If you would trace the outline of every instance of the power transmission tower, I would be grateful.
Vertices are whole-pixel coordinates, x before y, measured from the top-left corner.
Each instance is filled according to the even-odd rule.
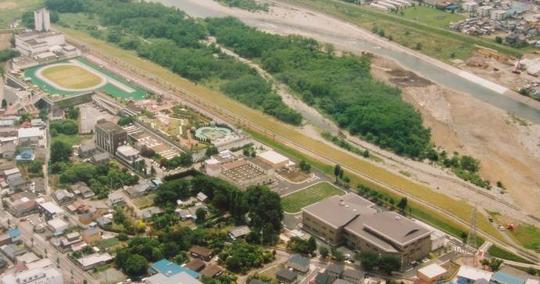
[[[466,243],[469,248],[476,248],[477,242],[477,209],[476,204],[473,208],[472,212],[470,225],[469,232],[467,236],[467,241]]]

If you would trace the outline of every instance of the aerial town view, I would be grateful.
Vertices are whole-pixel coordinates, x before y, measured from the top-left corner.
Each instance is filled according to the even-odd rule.
[[[381,283],[540,284],[540,13],[540,1],[521,0],[0,0],[0,284],[233,284],[376,284]]]

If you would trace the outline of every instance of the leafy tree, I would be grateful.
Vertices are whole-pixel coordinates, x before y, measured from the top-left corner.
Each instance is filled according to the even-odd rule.
[[[398,209],[399,207],[402,212],[405,212],[406,207],[407,209],[408,201],[406,197],[403,197],[403,199],[402,197],[397,205]]]
[[[277,236],[280,232],[282,228],[283,210],[281,204],[281,200],[278,194],[263,186],[256,186],[248,188],[245,194],[245,204],[247,204],[248,210],[248,216],[250,219],[250,224],[256,231],[260,231],[264,230],[263,239],[263,243],[273,243],[277,241]]]
[[[203,223],[206,219],[207,214],[207,210],[203,208],[198,208],[196,211],[196,219],[197,223]]]
[[[3,109],[7,108],[7,101],[4,99],[2,99],[2,107]]]
[[[336,184],[338,181],[338,179],[341,175],[342,177],[342,170],[340,165],[338,164],[336,164],[334,168],[334,173],[336,180]]]
[[[237,273],[244,273],[253,268],[257,268],[268,262],[272,261],[274,257],[271,252],[263,250],[260,246],[249,244],[245,242],[238,241],[227,247],[219,254],[219,257],[224,263],[228,270]]]
[[[379,270],[387,274],[389,274],[394,271],[399,271],[401,264],[399,257],[390,255],[382,255],[379,259],[378,264]]]
[[[133,123],[134,121],[133,117],[129,116],[121,116],[118,121],[117,124],[120,126],[125,126]]]
[[[67,118],[73,120],[77,120],[79,118],[80,112],[78,108],[76,107],[71,106],[66,110],[66,114]]]
[[[211,156],[219,153],[218,148],[212,145],[210,146],[206,149],[205,154],[206,157],[210,157]]]
[[[328,247],[324,246],[320,246],[319,249],[319,254],[320,254],[322,258],[327,258],[329,254],[329,250]]]
[[[379,256],[375,253],[367,251],[363,251],[365,252],[360,253],[357,258],[361,261],[362,268],[369,272],[370,272],[374,271],[378,264],[378,262]]]
[[[287,244],[287,249],[295,253],[297,253],[307,255],[313,255],[317,249],[316,244],[314,239],[312,240],[313,236],[309,240],[305,240],[298,237],[293,236],[289,241]]]
[[[127,259],[123,267],[123,271],[131,278],[134,279],[138,279],[146,274],[148,267],[148,262],[143,256],[135,254],[131,254]]]
[[[72,151],[71,146],[65,142],[58,140],[59,141],[54,141],[51,145],[51,149],[50,160],[52,164],[59,162],[65,162],[69,161],[70,155],[71,157]]]
[[[299,164],[299,168],[304,172],[310,172],[311,168],[311,165],[304,160],[301,160]]]
[[[31,173],[35,174],[42,175],[43,171],[43,161],[37,160],[33,160],[35,161],[31,161],[28,166],[28,171]]]

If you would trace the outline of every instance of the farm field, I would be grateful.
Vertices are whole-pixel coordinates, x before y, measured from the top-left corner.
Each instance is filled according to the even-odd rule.
[[[321,182],[304,189],[299,190],[282,198],[282,205],[285,212],[290,213],[295,213],[300,211],[304,207],[320,201],[328,197],[336,195],[342,195],[346,193],[344,191],[327,182]]]
[[[42,72],[43,77],[57,85],[63,88],[74,89],[84,89],[94,87],[102,82],[102,78],[88,71],[81,67],[74,65],[62,65],[53,65],[49,67],[45,67]]]
[[[138,67],[145,72],[154,75],[162,80],[182,89],[186,96],[196,97],[199,102],[209,109],[213,109],[223,113],[233,113],[243,119],[237,121],[239,126],[246,126],[252,121],[256,121],[261,128],[274,130],[263,135],[256,136],[256,140],[263,140],[271,146],[277,145],[278,150],[290,148],[268,137],[273,135],[277,138],[283,137],[300,145],[329,160],[339,163],[346,168],[352,169],[378,181],[383,182],[385,186],[389,186],[431,203],[432,205],[452,214],[464,222],[469,223],[472,207],[440,193],[435,192],[425,186],[414,182],[402,176],[384,170],[366,161],[354,158],[351,154],[314,139],[293,127],[281,123],[269,116],[243,105],[224,95],[195,84],[150,61],[140,58],[132,51],[126,51],[94,38],[85,33],[69,29],[58,27],[60,31],[65,32],[68,37],[77,40],[91,48],[104,54],[114,57],[127,64]],[[483,231],[500,240],[504,240],[498,231],[492,227],[485,215],[478,215],[478,228]],[[364,184],[378,190],[388,192],[385,188],[357,175],[350,175],[352,184]],[[418,209],[427,212],[426,216],[454,224],[445,217],[419,204],[411,202]],[[311,164],[318,167],[328,175],[332,175],[332,165],[327,161],[320,161],[316,159],[310,159],[316,162]],[[296,150],[290,157],[299,156]],[[289,154],[286,150],[282,152]]]

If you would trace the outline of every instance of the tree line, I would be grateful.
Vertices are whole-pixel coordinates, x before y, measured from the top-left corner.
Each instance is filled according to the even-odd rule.
[[[182,11],[155,3],[107,0],[101,1],[77,0],[46,0],[46,5],[49,9],[62,13],[83,13],[99,19],[100,25],[108,29],[103,31],[97,27],[87,27],[87,31],[93,36],[111,42],[125,49],[135,50],[139,56],[144,57],[190,80],[217,88],[225,94],[252,108],[258,109],[282,121],[298,126],[302,121],[302,116],[283,103],[280,96],[273,91],[270,84],[258,75],[256,71],[248,66],[221,52],[215,45],[209,44],[204,41],[209,35],[205,23],[189,17]]]
[[[262,62],[262,67],[299,94],[304,101],[331,116],[338,125],[384,148],[390,149],[399,154],[414,157],[422,157],[430,146],[430,131],[423,126],[420,114],[410,105],[403,101],[399,90],[376,80],[370,75],[370,60],[368,55],[358,56],[350,54],[339,56],[335,55],[332,47],[320,44],[314,40],[296,36],[285,37],[266,33],[249,27],[235,18],[216,18],[207,20],[209,30],[219,43],[233,50],[241,56]]]

